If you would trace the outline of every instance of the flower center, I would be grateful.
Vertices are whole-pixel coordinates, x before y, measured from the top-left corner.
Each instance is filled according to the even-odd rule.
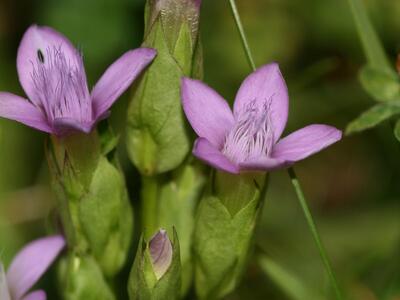
[[[80,123],[87,123],[91,121],[92,115],[91,101],[86,79],[82,57],[78,52],[76,55],[76,63],[69,61],[60,46],[59,47],[47,48],[45,53],[40,50],[37,51],[37,58],[33,65],[32,79],[36,90],[36,98],[31,100],[37,106],[42,109],[50,121],[57,119],[71,119]]]
[[[233,162],[237,164],[252,158],[256,158],[260,156],[269,156],[273,143],[273,133],[270,118],[269,106],[270,101],[265,101],[260,107],[254,99],[244,107],[235,117],[235,124],[227,136],[223,147],[222,152]]]

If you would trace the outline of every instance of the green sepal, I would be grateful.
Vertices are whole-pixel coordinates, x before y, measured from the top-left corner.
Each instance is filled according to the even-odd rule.
[[[55,136],[52,136],[52,143],[54,150],[55,159],[61,176],[66,172],[70,172],[73,178],[65,178],[62,180],[76,180],[84,188],[90,185],[91,179],[96,168],[101,155],[101,152],[98,133],[94,130],[90,134],[78,133],[63,138],[59,138]]]
[[[196,293],[200,299],[220,299],[229,293],[235,288],[241,277],[245,267],[252,243],[260,205],[259,198],[257,194],[245,207],[232,217],[230,213],[217,197],[211,196],[203,198],[199,206],[194,239],[195,259],[195,281]]]
[[[61,260],[59,265],[58,272],[60,288],[64,300],[115,300],[115,298],[103,275],[101,270],[94,259],[88,255],[79,256],[79,255],[70,254],[68,257]]]
[[[400,101],[400,83],[399,76],[390,72],[385,71],[385,69],[378,69],[367,65],[361,69],[360,74],[360,81],[363,87],[369,95],[379,102],[392,101]]]
[[[191,77],[197,79],[201,79],[204,77],[204,73],[203,54],[203,50],[202,43],[200,39],[198,39],[194,50],[193,60],[192,64],[193,64],[192,70]]]
[[[97,127],[99,134],[100,138],[101,154],[105,156],[111,154],[116,148],[120,139],[120,135],[115,133],[112,128],[109,124],[107,119],[99,123]]]
[[[172,240],[173,254],[171,264],[165,274],[157,281],[156,277],[153,271],[148,249],[148,244],[142,236],[140,240],[134,263],[131,270],[128,282],[128,291],[130,300],[171,300],[180,299],[181,287],[181,280],[180,249],[178,236],[174,228],[173,231],[173,242]]]
[[[108,151],[107,157],[102,154],[101,139],[95,130],[89,134],[76,134],[63,138],[52,137],[52,144],[47,147],[47,155],[53,182],[53,188],[57,196],[59,209],[63,225],[69,245],[74,252],[80,254],[92,253],[104,273],[108,277],[114,276],[122,267],[127,257],[133,229],[133,216],[125,184],[124,175],[112,150]]]
[[[192,62],[192,58],[194,51],[194,45],[192,44],[190,28],[184,22],[180,29],[177,41],[174,50],[173,55],[181,68],[183,73],[187,76],[191,74]]]
[[[395,124],[394,130],[394,134],[397,140],[400,142],[400,119],[398,119]]]
[[[180,82],[183,75],[181,68],[168,49],[160,22],[156,22],[152,31],[144,45],[156,48],[158,53],[156,58],[143,76],[133,96],[128,112],[127,145],[130,158],[142,174],[153,175],[174,169],[183,161],[189,150],[190,142],[187,135],[186,122],[181,108],[180,91]]]
[[[128,110],[127,129],[127,146],[129,157],[143,175],[151,176],[173,170],[183,162],[189,152],[191,144],[190,130],[189,130],[181,107],[180,88],[182,76],[202,75],[202,53],[198,35],[198,28],[199,8],[193,0],[174,0],[158,1],[148,0],[145,9],[145,37],[143,46],[157,49],[157,56],[153,62],[146,71],[135,88],[131,103]]]
[[[260,183],[265,175],[254,174],[240,175],[234,175],[221,172],[217,172],[214,179],[210,183],[207,193],[201,201],[197,213],[194,240],[195,262],[195,281],[196,293],[200,299],[220,299],[232,291],[237,285],[244,271],[249,253],[252,247],[255,228],[264,198],[266,189],[266,183]]]
[[[346,129],[346,135],[350,134],[363,131],[367,129],[372,128],[376,126],[386,120],[400,113],[400,102],[386,102],[382,103],[376,105],[364,112],[357,118],[348,125]]]
[[[88,190],[82,197],[79,208],[79,217],[81,221],[83,231],[87,239],[94,257],[97,259],[104,273],[108,276],[113,276],[121,269],[125,262],[131,240],[133,228],[133,215],[128,196],[122,171],[104,157],[101,157]]]
[[[158,21],[162,24],[166,41],[171,53],[177,43],[178,37],[180,35],[181,27],[184,23],[189,28],[190,36],[194,43],[198,38],[200,7],[192,0],[147,0],[145,8],[145,39],[151,31],[155,23]]]
[[[212,180],[211,187],[211,193],[219,199],[224,204],[231,215],[234,215],[248,204],[253,198],[258,196],[264,184],[266,175],[257,172],[237,175],[219,171],[216,171]]]

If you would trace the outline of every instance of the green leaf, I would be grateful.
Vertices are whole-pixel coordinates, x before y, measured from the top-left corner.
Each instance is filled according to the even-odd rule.
[[[259,260],[259,264],[268,277],[291,299],[296,300],[322,300],[325,298],[323,296],[318,294],[318,293],[307,286],[301,279],[291,272],[287,270],[270,258],[266,256],[262,256]]]
[[[394,130],[394,134],[398,141],[400,141],[400,120],[399,118],[396,122]]]
[[[379,69],[385,72],[395,74],[395,72],[388,60],[386,54],[382,45],[378,37],[368,16],[366,8],[362,0],[348,0],[350,5],[351,9],[356,25],[359,36],[361,40],[364,51],[367,58],[368,64],[375,69]]]
[[[366,66],[361,69],[360,74],[360,81],[365,90],[377,101],[379,102],[400,100],[400,85],[399,76],[392,73],[389,73],[381,69],[377,69],[370,66]]]
[[[346,130],[346,134],[350,134],[362,131],[376,126],[382,122],[390,118],[395,115],[400,113],[400,104],[396,102],[397,103],[389,102],[385,102],[387,103],[378,104],[374,106],[368,110],[362,113],[358,118],[354,120],[347,126]]]

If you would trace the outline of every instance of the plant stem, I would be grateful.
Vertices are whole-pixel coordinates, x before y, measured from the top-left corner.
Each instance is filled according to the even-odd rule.
[[[253,71],[256,69],[256,68],[250,48],[243,28],[239,13],[238,12],[235,1],[233,0],[229,0],[233,16],[235,20],[236,25],[240,35],[242,44],[249,64]]]
[[[293,186],[295,190],[307,222],[317,247],[322,260],[331,282],[333,288],[336,294],[336,299],[342,299],[341,293],[334,273],[329,259],[325,249],[322,243],[320,236],[308,205],[301,187],[298,179],[292,166],[291,168],[288,169],[288,173],[290,177]]]
[[[319,234],[314,221],[311,213],[308,207],[307,202],[299,182],[296,176],[294,169],[292,167],[288,169],[288,173],[291,179],[291,182],[295,190],[304,214],[308,225],[313,237],[317,247],[325,268],[331,282],[332,287],[335,291],[336,297],[339,300],[343,299],[334,273],[332,268],[327,254],[324,248]],[[233,16],[235,20],[237,28],[239,32],[244,50],[246,54],[247,59],[252,70],[254,71],[256,68],[248,43],[240,18],[236,5],[235,0],[229,0]]]
[[[157,202],[159,190],[157,178],[156,176],[142,176],[142,189],[141,193],[142,203],[142,226],[145,230],[145,239],[150,238],[158,228],[157,227]]]

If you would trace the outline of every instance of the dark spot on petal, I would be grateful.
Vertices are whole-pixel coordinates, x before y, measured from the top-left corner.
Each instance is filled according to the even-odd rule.
[[[43,53],[39,48],[37,51],[37,55],[40,62],[43,63],[44,63],[44,57]]]

